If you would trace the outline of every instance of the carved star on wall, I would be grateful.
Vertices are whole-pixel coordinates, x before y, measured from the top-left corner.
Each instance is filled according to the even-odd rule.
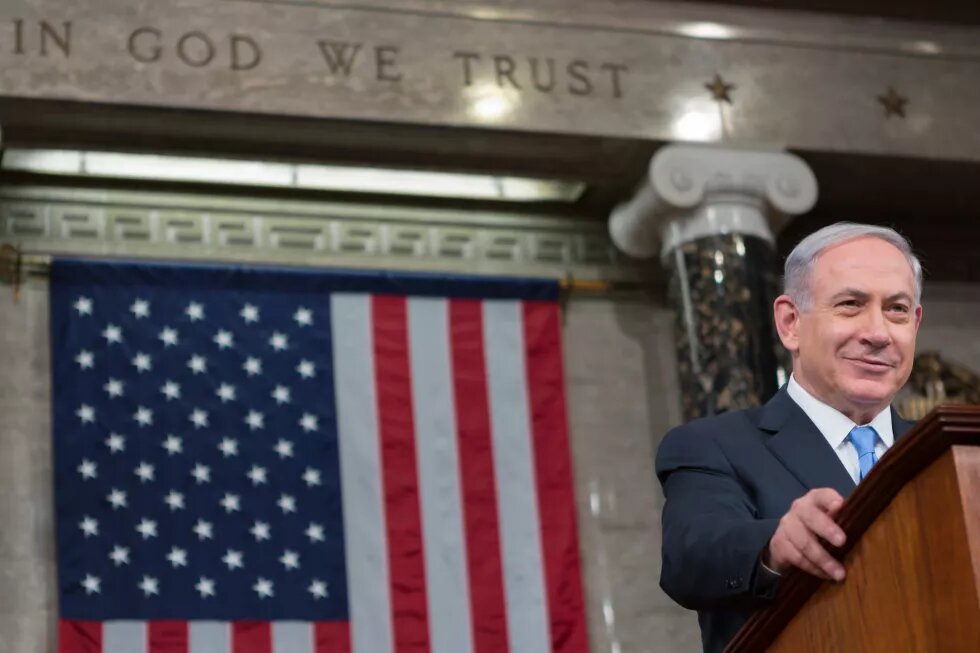
[[[704,84],[704,87],[711,92],[713,99],[720,102],[727,102],[729,105],[734,103],[729,93],[737,87],[733,84],[725,82],[721,76],[716,73],[712,81]]]
[[[909,102],[908,98],[904,97],[896,92],[893,87],[888,87],[886,94],[877,97],[878,102],[881,103],[885,111],[885,117],[889,118],[894,115],[905,119],[905,105]]]

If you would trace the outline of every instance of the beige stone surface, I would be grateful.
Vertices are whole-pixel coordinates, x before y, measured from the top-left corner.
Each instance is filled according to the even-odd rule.
[[[980,134],[975,117],[980,108],[978,30],[974,27],[896,23],[844,17],[632,0],[539,0],[527,3],[394,1],[363,3],[182,1],[179,10],[155,0],[8,0],[0,5],[0,85],[7,96],[266,114],[616,136],[657,140],[726,141],[753,145],[979,160]],[[734,102],[721,116],[703,86],[716,72],[735,85]],[[887,120],[876,98],[890,85],[909,98],[905,120]]]
[[[579,510],[582,556],[592,653],[618,653],[655,651],[674,652],[697,651],[700,642],[694,615],[676,606],[659,588],[660,550],[660,512],[663,500],[652,464],[656,446],[666,429],[680,420],[673,347],[673,316],[668,310],[640,301],[579,300],[566,307],[564,340],[568,401]]]

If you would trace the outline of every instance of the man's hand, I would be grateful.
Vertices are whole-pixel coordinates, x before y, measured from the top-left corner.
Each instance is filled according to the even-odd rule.
[[[845,534],[833,520],[843,504],[843,498],[832,488],[813,489],[792,503],[790,509],[780,520],[778,527],[770,541],[764,563],[779,574],[793,565],[817,577],[829,580],[842,581],[846,574],[842,564],[832,557],[821,544],[820,538],[839,547],[845,543]]]

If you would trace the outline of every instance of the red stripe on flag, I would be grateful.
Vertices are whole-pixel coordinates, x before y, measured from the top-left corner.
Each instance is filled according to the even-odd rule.
[[[379,433],[384,489],[394,643],[396,653],[412,653],[428,651],[429,641],[425,571],[413,409],[412,404],[407,323],[407,303],[404,297],[372,296],[375,377],[379,416]]]
[[[234,621],[232,625],[232,653],[272,653],[272,642],[271,623],[266,621]]]
[[[148,648],[148,653],[188,653],[188,626],[186,621],[170,620],[156,620],[147,622]]]
[[[449,308],[451,351],[459,458],[474,648],[476,653],[508,653],[508,635],[502,569],[498,513],[484,348],[482,302],[475,300],[451,300]]]
[[[314,639],[315,653],[350,653],[351,649],[350,642],[350,624],[346,621],[325,621],[315,622]]]
[[[547,594],[551,631],[552,653],[586,653],[588,649],[578,543],[578,536],[565,400],[559,309],[557,303],[524,301],[523,308],[525,349],[538,501]]]
[[[58,647],[59,653],[102,653],[102,626],[100,621],[61,620],[59,622]]]

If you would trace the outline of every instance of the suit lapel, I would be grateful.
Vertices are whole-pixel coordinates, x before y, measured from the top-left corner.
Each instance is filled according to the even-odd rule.
[[[784,386],[763,408],[759,428],[772,434],[765,444],[785,467],[797,477],[808,490],[824,487],[832,487],[844,497],[848,496],[856,486],[835,452],[812,421],[787,393]]]
[[[915,425],[915,421],[908,421],[901,418],[893,407],[891,407],[893,435],[895,442],[904,435],[911,427]]]

